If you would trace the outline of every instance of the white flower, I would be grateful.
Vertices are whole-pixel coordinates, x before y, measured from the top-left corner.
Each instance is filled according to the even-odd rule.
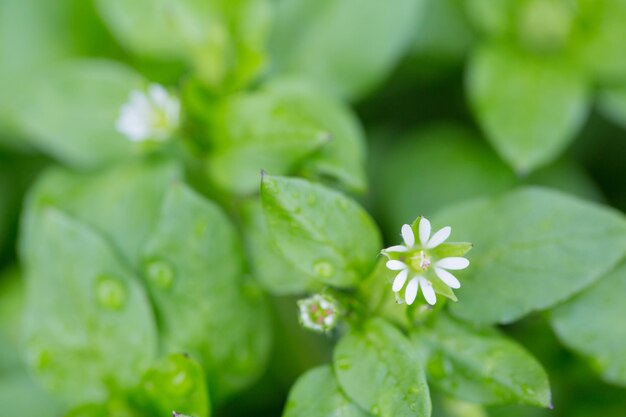
[[[448,270],[461,270],[469,267],[469,262],[466,258],[456,256],[437,259],[434,249],[447,240],[451,233],[451,227],[444,227],[431,236],[431,224],[426,218],[422,217],[419,222],[419,244],[416,244],[413,230],[411,226],[407,224],[403,225],[401,231],[404,245],[398,245],[387,248],[381,252],[389,258],[386,264],[387,268],[394,271],[399,271],[392,284],[392,291],[397,294],[405,287],[404,299],[410,306],[415,300],[420,287],[426,301],[431,305],[436,304],[436,297],[432,279],[438,279],[453,290],[461,287],[460,281]],[[408,279],[408,284],[404,287]]]
[[[327,332],[333,329],[338,322],[340,311],[340,307],[334,298],[325,294],[316,294],[308,298],[304,299],[298,301],[300,323],[304,327],[317,332]]]
[[[116,124],[116,129],[130,140],[136,142],[141,142],[150,139],[162,141],[168,139],[179,126],[180,114],[180,103],[178,98],[168,93],[164,87],[158,84],[151,84],[146,92],[135,90],[131,92],[128,101],[122,105]]]

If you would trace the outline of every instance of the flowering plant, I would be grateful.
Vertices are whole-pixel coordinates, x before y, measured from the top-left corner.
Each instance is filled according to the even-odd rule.
[[[617,0],[0,0],[0,416],[23,417],[228,417],[232,416],[335,417],[558,417],[624,417],[626,379],[626,332],[624,328],[626,280],[626,143],[623,139],[626,122],[626,2]]]

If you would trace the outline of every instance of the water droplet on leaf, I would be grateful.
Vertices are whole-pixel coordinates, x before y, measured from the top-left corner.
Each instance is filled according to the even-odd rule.
[[[327,261],[320,260],[313,264],[313,268],[315,275],[324,278],[329,278],[333,276],[335,272],[335,269],[333,265]]]
[[[170,289],[174,280],[174,271],[170,264],[159,260],[148,262],[146,269],[146,274],[150,281],[151,281],[157,286],[163,289]]]
[[[339,369],[342,370],[347,370],[351,368],[351,363],[350,358],[346,357],[341,357],[337,359],[336,363]]]
[[[123,284],[118,279],[107,276],[100,276],[96,286],[97,299],[99,304],[107,309],[118,310],[122,308],[126,301],[127,294]]]

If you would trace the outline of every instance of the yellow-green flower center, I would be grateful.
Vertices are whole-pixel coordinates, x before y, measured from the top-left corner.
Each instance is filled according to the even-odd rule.
[[[429,256],[422,250],[415,255],[411,257],[408,263],[412,269],[416,270],[427,271],[431,265],[431,260]]]

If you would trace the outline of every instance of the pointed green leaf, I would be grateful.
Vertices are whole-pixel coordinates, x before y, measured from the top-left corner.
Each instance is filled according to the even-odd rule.
[[[342,287],[353,286],[372,270],[381,245],[379,233],[374,222],[365,211],[357,203],[338,192],[317,184],[300,179],[263,175],[261,190],[262,204],[269,232],[277,246],[287,259],[306,275],[316,278],[317,282]]]
[[[554,310],[551,319],[552,326],[563,343],[591,360],[592,367],[608,382],[626,386],[626,356],[623,351],[626,344],[626,329],[623,324],[623,319],[626,314],[626,306],[623,297],[626,292],[626,264],[622,263],[619,267],[607,274],[595,284],[568,302]]]
[[[550,389],[547,375],[536,359],[515,342],[503,336],[492,328],[475,328],[470,325],[440,315],[431,327],[416,330],[412,335],[412,340],[419,349],[424,349],[427,353],[427,372],[429,381],[448,394],[468,401],[486,404],[499,404],[518,403],[546,407],[550,406]]]
[[[366,417],[370,415],[361,409],[345,396],[340,389],[330,366],[326,365],[310,370],[299,378],[291,389],[285,408],[283,417],[334,417],[338,416],[347,417]]]
[[[506,45],[490,44],[479,49],[470,60],[467,79],[467,87],[473,110],[487,137],[501,156],[518,172],[527,173],[554,160],[572,140],[586,119],[589,106],[588,83],[581,69],[567,60],[526,53]]]
[[[354,116],[343,105],[304,85],[284,80],[268,84],[260,90],[252,93],[239,93],[220,102],[212,112],[211,124],[212,149],[208,162],[209,173],[221,188],[238,193],[250,193],[258,190],[259,173],[262,169],[276,174],[285,175],[298,173],[304,163],[304,170],[312,176],[329,176],[348,187],[361,191],[365,188],[363,168],[364,154],[362,134]]]
[[[430,416],[431,406],[429,391],[421,361],[410,341],[397,329],[382,319],[373,319],[365,323],[363,329],[354,329],[340,340],[334,351],[334,369],[340,386],[350,399],[375,416],[413,417],[418,416]]]
[[[53,208],[49,207],[38,212],[41,218],[25,259],[27,275],[27,303],[25,328],[28,364],[47,387],[70,404],[101,401],[108,397],[109,390],[133,387],[156,355],[157,335],[151,307],[140,283],[126,264],[121,261],[105,239],[84,225]]]
[[[271,335],[267,305],[260,291],[244,277],[242,250],[236,231],[228,218],[217,205],[205,199],[182,184],[173,184],[167,191],[156,227],[145,249],[144,274],[160,319],[161,333],[167,350],[171,352],[187,352],[198,356],[208,372],[208,381],[218,400],[252,382],[264,368],[268,353]]]
[[[313,291],[319,289],[315,279],[300,270],[285,257],[269,234],[262,209],[260,200],[255,200],[246,204],[243,209],[244,237],[251,265],[253,275],[266,290],[275,295],[300,294],[309,289]]]
[[[434,222],[452,225],[455,237],[473,242],[475,246],[468,256],[471,262],[469,269],[457,272],[463,287],[455,291],[460,301],[451,306],[453,314],[468,320],[481,323],[511,322],[533,311],[545,309],[572,296],[592,283],[612,268],[626,254],[626,221],[621,214],[601,205],[591,203],[556,192],[538,188],[521,188],[498,197],[474,201],[452,207],[439,213]]]

